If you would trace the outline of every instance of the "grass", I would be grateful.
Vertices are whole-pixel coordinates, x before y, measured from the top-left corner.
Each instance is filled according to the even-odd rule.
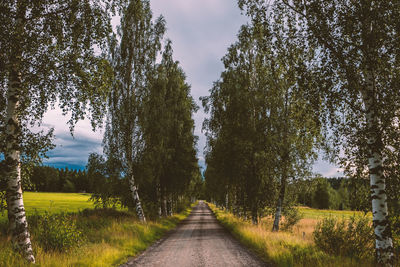
[[[307,207],[300,207],[299,209],[301,213],[302,213],[304,218],[311,219],[315,219],[320,220],[327,217],[333,217],[341,219],[342,218],[349,218],[354,215],[364,216],[364,212],[359,211],[341,210],[327,210],[315,209]],[[367,212],[367,216],[372,216],[372,214]]]
[[[189,215],[191,208],[187,209],[181,213],[174,216],[156,221],[149,222],[145,224],[138,222],[135,215],[127,211],[117,210],[98,210],[90,209],[82,210],[86,207],[93,207],[92,202],[87,202],[89,195],[85,194],[31,193],[24,193],[25,200],[28,216],[28,221],[30,216],[35,209],[39,212],[43,212],[49,209],[49,202],[52,201],[50,212],[55,213],[69,211],[68,217],[75,222],[78,228],[83,234],[84,240],[80,247],[72,249],[67,252],[46,251],[39,245],[33,228],[31,237],[36,258],[37,266],[117,266],[143,251],[149,246],[164,235],[168,231],[172,229],[183,219]],[[14,252],[5,234],[4,223],[0,233],[0,266],[30,266],[18,254]],[[67,205],[69,200],[71,205]]]
[[[364,216],[366,213],[358,211],[340,210],[329,210],[315,209],[307,207],[299,207],[299,211],[302,215],[303,219],[301,219],[299,223],[295,225],[291,234],[295,236],[300,237],[308,243],[313,244],[313,238],[312,234],[317,223],[324,218],[331,217],[339,219],[347,219],[354,215],[357,216]],[[272,228],[272,224],[271,219],[267,218],[263,220],[265,224],[271,223],[271,230]],[[372,217],[371,212],[366,215]]]
[[[86,193],[64,193],[30,192],[24,192],[23,195],[24,204],[27,216],[32,215],[38,213],[40,214],[46,211],[50,213],[71,212],[75,212],[86,209],[94,208],[93,202],[89,201],[90,194]],[[4,213],[0,213],[0,224],[4,224],[7,220],[7,216],[6,212],[2,212]]]
[[[264,218],[259,225],[255,226],[248,222],[240,219],[225,211],[218,208],[214,204],[209,204],[215,215],[218,220],[225,227],[241,242],[255,252],[266,262],[274,266],[355,266],[373,266],[373,263],[369,261],[359,261],[350,258],[333,256],[327,254],[317,249],[313,242],[312,233],[319,217],[322,219],[323,215],[330,216],[329,214],[315,210],[306,211],[305,216],[295,227],[292,232],[272,232],[272,218]],[[346,211],[343,216],[347,216]],[[310,213],[310,218],[306,216]],[[339,217],[340,212],[336,213]]]

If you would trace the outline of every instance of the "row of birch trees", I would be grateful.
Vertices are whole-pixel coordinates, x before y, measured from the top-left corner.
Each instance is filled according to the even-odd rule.
[[[231,206],[235,213],[245,215],[250,212],[253,223],[257,224],[259,217],[265,215],[266,207],[274,211],[275,216],[274,231],[278,231],[283,206],[292,199],[285,199],[288,183],[299,177],[306,177],[310,172],[310,167],[316,156],[314,146],[320,139],[320,126],[318,118],[313,111],[320,103],[308,93],[313,84],[311,77],[304,76],[308,68],[305,63],[312,55],[312,51],[308,51],[305,43],[301,43],[296,37],[300,32],[293,21],[286,21],[280,16],[266,17],[267,13],[260,13],[258,18],[250,24],[242,26],[238,36],[238,41],[230,47],[227,54],[223,59],[225,70],[211,91],[211,96],[203,98],[203,105],[210,114],[210,119],[204,121],[207,138],[207,147],[206,154],[207,168],[205,176],[208,192],[226,206]]]
[[[112,39],[110,49],[110,57],[115,77],[112,91],[108,100],[106,130],[103,142],[106,160],[113,162],[114,167],[110,170],[114,172],[118,168],[120,174],[128,181],[132,202],[141,221],[146,221],[145,212],[139,194],[139,184],[144,194],[145,205],[151,214],[157,212],[162,216],[171,215],[178,202],[193,192],[195,184],[201,183],[195,148],[197,140],[194,134],[194,122],[191,115],[197,110],[197,106],[190,94],[190,87],[186,82],[186,77],[178,62],[173,59],[172,41],[166,40],[163,46],[162,42],[165,31],[165,21],[161,16],[153,22],[152,14],[149,1],[137,0],[130,2],[121,19],[121,24],[116,34]],[[112,195],[116,198],[123,198],[122,192],[117,190],[107,196]],[[161,62],[156,63],[157,56],[161,56]]]
[[[241,215],[251,214],[254,224],[262,213],[269,212],[275,216],[273,230],[278,230],[282,207],[290,204],[285,193],[288,183],[305,176],[316,155],[316,150],[324,151],[327,158],[344,168],[346,177],[358,179],[368,179],[370,183],[370,208],[372,212],[377,263],[387,266],[393,266],[393,235],[399,233],[400,129],[400,60],[399,25],[400,5],[399,1],[340,1],[336,0],[322,1],[283,0],[277,1],[251,0],[238,0],[239,6],[251,21],[240,29],[237,42],[231,46],[223,60],[225,70],[210,92],[210,96],[203,98],[203,105],[211,117],[203,123],[207,138],[206,159],[207,163],[206,182],[210,197],[215,201]]]
[[[92,154],[89,158],[89,175],[103,174],[106,181],[114,181],[120,191],[124,191],[124,182],[128,183],[131,204],[135,206],[140,219],[145,222],[145,211],[141,204],[138,187],[142,185],[157,196],[156,204],[164,210],[164,214],[171,213],[173,202],[183,198],[188,188],[194,188],[194,178],[199,179],[192,114],[197,108],[190,95],[190,86],[186,83],[184,73],[172,56],[172,46],[168,40],[164,45],[165,20],[161,17],[153,21],[149,0],[37,0],[33,1],[19,0],[0,0],[0,137],[1,169],[5,178],[5,191],[9,225],[9,236],[14,245],[29,262],[35,262],[22,195],[21,166],[41,162],[47,151],[53,147],[53,129],[46,131],[33,131],[41,128],[43,116],[48,109],[58,105],[65,115],[70,115],[69,125],[72,134],[77,121],[89,117],[94,129],[102,126],[106,120],[104,143],[104,156]],[[119,15],[121,22],[116,32],[112,29],[111,18]],[[157,58],[162,53],[162,63],[156,63]]]

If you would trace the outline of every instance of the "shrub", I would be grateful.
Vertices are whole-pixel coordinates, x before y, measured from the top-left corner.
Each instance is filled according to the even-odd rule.
[[[42,248],[46,251],[51,251],[51,250],[63,252],[67,251],[72,248],[79,246],[81,244],[83,237],[82,233],[77,227],[74,218],[69,215],[65,214],[50,214],[47,212],[42,215],[35,215],[30,218],[31,223],[35,239]]]
[[[284,222],[282,224],[282,230],[285,231],[292,231],[293,227],[303,218],[303,215],[300,213],[298,208],[286,208],[283,213],[283,214],[285,218]]]
[[[373,256],[374,246],[374,236],[373,229],[370,222],[370,219],[366,217],[357,217],[353,216],[348,220],[340,220],[333,218],[325,218],[317,224],[313,233],[315,243],[318,248],[330,254],[335,255],[346,256],[359,259],[371,257]]]

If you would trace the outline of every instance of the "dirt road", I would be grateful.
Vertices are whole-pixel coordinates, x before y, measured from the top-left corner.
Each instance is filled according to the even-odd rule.
[[[151,247],[141,255],[135,259],[122,266],[152,266],[173,267],[196,266],[266,266],[254,256],[254,255],[241,245],[224,229],[219,224],[209,208],[205,203],[200,202],[185,221],[165,239]]]

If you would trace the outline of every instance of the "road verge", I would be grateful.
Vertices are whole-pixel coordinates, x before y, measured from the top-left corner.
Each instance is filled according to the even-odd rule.
[[[243,220],[236,217],[231,213],[225,210],[221,209],[210,203],[206,203],[210,208],[219,222],[223,226],[240,242],[258,255],[262,259],[266,262],[274,266],[346,266],[374,266],[370,263],[364,262],[361,263],[348,258],[331,256],[319,250],[310,242],[299,238],[288,232],[272,232],[270,226],[263,223],[256,225],[252,225],[250,221]]]

